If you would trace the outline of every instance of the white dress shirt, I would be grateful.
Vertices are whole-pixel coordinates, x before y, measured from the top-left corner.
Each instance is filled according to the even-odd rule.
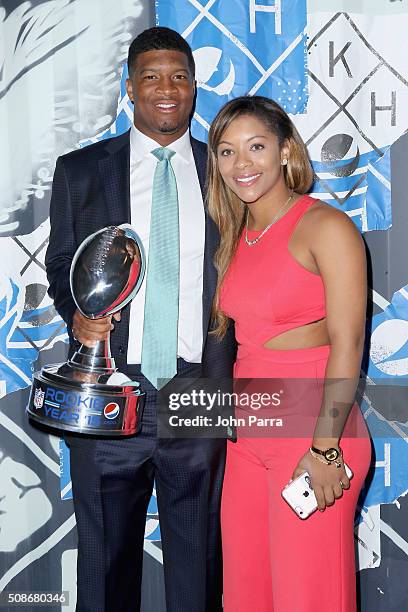
[[[171,161],[177,184],[179,211],[180,264],[178,343],[178,356],[189,362],[200,363],[202,354],[202,306],[205,223],[203,200],[191,146],[189,130],[185,134],[167,147],[176,152]],[[142,240],[148,262],[153,177],[158,161],[150,152],[161,145],[137,130],[133,124],[130,133],[130,195],[131,225]],[[146,275],[142,286],[131,303],[127,363],[132,364],[140,364],[141,357],[146,281]]]

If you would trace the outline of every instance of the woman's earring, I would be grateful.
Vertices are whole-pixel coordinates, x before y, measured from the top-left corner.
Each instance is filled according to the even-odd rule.
[[[288,164],[288,160],[287,158],[283,158],[281,162],[281,165],[286,166]]]

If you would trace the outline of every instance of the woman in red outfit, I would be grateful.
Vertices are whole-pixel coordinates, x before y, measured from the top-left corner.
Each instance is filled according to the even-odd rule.
[[[356,608],[354,542],[353,525],[357,500],[370,463],[371,447],[367,431],[354,397],[359,377],[364,337],[366,302],[366,269],[365,252],[361,236],[347,215],[305,194],[311,186],[313,175],[305,146],[288,116],[276,103],[264,97],[242,97],[225,104],[210,127],[208,197],[210,213],[220,230],[221,242],[215,261],[220,278],[214,308],[217,323],[216,334],[222,336],[233,319],[238,346],[235,379],[247,378],[245,390],[254,393],[280,379],[278,387],[286,389],[279,407],[267,409],[268,418],[273,414],[284,424],[278,434],[270,425],[268,434],[261,437],[248,426],[228,448],[222,505],[225,612],[314,612],[324,610],[332,612],[353,612]],[[321,511],[301,521],[280,495],[284,485],[307,470]],[[345,472],[344,461],[353,469],[350,481]],[[256,416],[261,418],[265,408],[259,409]]]

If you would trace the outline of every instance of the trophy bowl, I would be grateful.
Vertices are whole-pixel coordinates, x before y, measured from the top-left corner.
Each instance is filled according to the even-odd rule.
[[[34,374],[27,411],[30,421],[55,429],[89,435],[116,437],[134,434],[138,431],[146,394],[139,387],[139,382],[130,380],[117,370],[111,351],[109,337],[98,342],[92,347],[81,345],[68,362],[46,366]],[[79,311],[91,320],[113,315],[129,303],[137,293],[143,281],[145,270],[145,256],[143,246],[137,233],[127,223],[119,226],[109,226],[98,231],[84,240],[75,253],[70,270],[70,285],[72,296]]]

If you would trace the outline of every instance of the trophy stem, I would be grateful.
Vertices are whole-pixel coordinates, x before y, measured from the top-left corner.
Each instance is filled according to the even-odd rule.
[[[68,364],[72,367],[83,370],[108,374],[113,374],[116,370],[115,360],[111,355],[109,336],[107,339],[99,341],[92,347],[87,347],[83,343],[68,362]]]

